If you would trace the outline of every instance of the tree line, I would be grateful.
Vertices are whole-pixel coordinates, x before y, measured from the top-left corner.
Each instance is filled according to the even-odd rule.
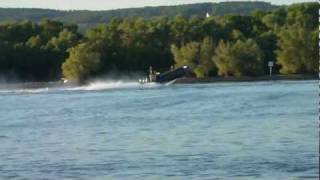
[[[36,22],[40,21],[44,17],[64,22],[80,24],[82,29],[88,27],[92,27],[92,25],[99,23],[104,23],[109,22],[114,17],[126,18],[127,17],[140,17],[148,19],[160,16],[167,16],[171,18],[176,16],[178,14],[188,17],[188,18],[197,15],[203,16],[206,12],[216,15],[232,14],[243,15],[248,15],[255,10],[263,10],[265,11],[274,10],[280,7],[266,2],[256,1],[241,2],[230,2],[208,3],[200,3],[171,6],[146,7],[140,8],[130,8],[110,10],[99,11],[77,10],[72,10],[68,11],[58,10],[26,8],[0,8],[0,21],[27,19]]]
[[[101,24],[88,30],[85,34],[80,34],[76,25],[73,25],[51,20],[43,20],[38,23],[29,21],[5,23],[0,24],[0,74],[5,75],[10,78],[14,77],[23,80],[42,81],[57,80],[63,77],[70,79],[81,80],[112,72],[126,73],[137,72],[147,73],[149,66],[153,66],[155,70],[162,71],[167,70],[173,65],[179,66],[186,65],[190,66],[198,77],[229,76],[258,76],[268,74],[267,62],[272,61],[276,63],[275,72],[283,74],[316,74],[318,70],[318,3],[303,3],[281,8],[270,12],[256,11],[249,16],[231,15],[205,17],[201,16],[186,17],[178,14],[175,18],[159,17],[150,19],[140,18],[113,18],[108,24]]]

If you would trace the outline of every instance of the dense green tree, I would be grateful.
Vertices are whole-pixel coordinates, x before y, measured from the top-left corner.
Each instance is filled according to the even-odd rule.
[[[228,76],[232,74],[232,70],[233,66],[232,67],[233,56],[232,47],[229,42],[220,41],[215,51],[216,55],[212,57],[213,64],[214,63],[218,69],[218,74],[221,75]]]
[[[26,43],[26,46],[32,48],[39,48],[43,45],[43,41],[40,36],[41,35],[38,35],[30,37]]]
[[[226,31],[225,31],[223,26],[221,22],[218,22],[222,20],[216,19],[218,18],[214,16],[212,17],[211,17],[204,19],[201,25],[202,30],[204,38],[205,37],[211,37],[214,43],[218,43],[221,39],[227,39],[228,37],[228,35]]]
[[[181,15],[177,16],[176,16],[173,21],[172,20],[170,26],[171,31],[171,35],[174,39],[175,44],[177,44],[179,46],[185,43],[185,34],[187,33],[188,29],[187,23],[187,19]]]
[[[318,47],[318,30],[311,31],[301,27],[300,25],[292,25],[294,26],[289,26],[282,29],[280,33],[280,40],[279,44],[280,48],[277,52],[278,58],[277,56],[278,64],[282,66],[280,72],[284,74],[302,74],[306,73],[310,74],[314,74],[318,72],[318,62],[319,58]]]
[[[287,13],[286,24],[291,26],[292,25],[298,24],[302,27],[306,28],[307,29],[313,29],[318,28],[319,14],[318,16],[319,7],[320,7],[319,3],[315,2],[311,3],[308,3],[294,4],[288,7]]]
[[[56,51],[65,51],[69,48],[74,46],[78,43],[79,39],[79,37],[76,33],[72,32],[67,29],[63,29],[59,34],[57,37],[54,37],[49,40],[46,46],[46,48],[55,50]]]
[[[97,69],[100,62],[100,54],[92,49],[90,45],[85,43],[82,43],[71,49],[70,50],[70,55],[68,59],[64,62],[62,66],[63,72],[63,76],[67,79],[77,81],[82,81],[89,77],[89,75],[93,73]]]
[[[266,74],[269,73],[269,69],[268,64],[269,61],[276,62],[277,60],[276,50],[279,49],[278,44],[278,39],[277,34],[271,31],[267,31],[269,32],[264,32],[260,34],[259,35],[256,39],[256,41],[258,45],[262,51],[264,55],[263,58],[263,67]],[[275,64],[275,67],[273,68],[275,73],[278,73],[280,68],[279,66]]]
[[[174,54],[174,58],[176,63],[176,66],[184,66],[186,65],[192,68],[195,72],[198,78],[199,77],[207,77],[211,74],[215,74],[215,67],[211,60],[214,53],[214,46],[212,40],[208,37],[206,37],[201,43],[197,42],[191,42],[184,45],[180,48],[174,45],[172,45],[172,53]]]
[[[173,44],[171,50],[174,56],[174,61],[175,59],[176,66],[188,66],[193,69],[194,69],[197,67],[199,59],[200,47],[200,43],[196,42],[190,42],[180,48],[178,46],[174,45]]]
[[[218,74],[228,76],[228,75],[241,76],[245,75],[249,76],[262,75],[263,73],[262,57],[263,55],[260,49],[256,43],[251,39],[247,39],[249,40],[243,41],[238,40],[236,43],[232,44],[221,41],[218,46],[216,50],[216,54],[213,58],[213,61],[216,65],[218,69]]]
[[[281,8],[275,11],[271,12],[268,14],[262,17],[262,21],[263,21],[265,25],[272,29],[283,26],[286,22],[287,10],[286,12],[285,8]]]
[[[199,62],[197,68],[195,69],[195,73],[200,77],[207,77],[211,75],[216,75],[217,71],[215,64],[212,62],[212,58],[214,54],[214,48],[215,48],[212,40],[208,37],[206,37],[200,46],[200,53]]]
[[[0,25],[0,44],[4,45],[1,49],[1,62],[0,66],[1,74],[10,72],[10,74],[15,74],[18,79],[32,81],[40,81],[57,80],[61,75],[61,65],[68,55],[67,49],[77,44],[79,39],[79,34],[72,31],[76,31],[75,26],[63,24],[63,23],[52,21],[44,21],[41,23],[35,23],[28,21],[24,21],[20,22],[14,22],[4,23]],[[67,31],[75,36],[68,35]],[[60,27],[64,27],[59,33]],[[75,38],[69,38],[71,37],[77,37]]]
[[[239,16],[229,15],[225,17],[226,25],[226,31],[227,29],[230,33],[231,32],[235,30],[236,30],[240,32],[244,35],[244,37],[248,38],[249,37],[253,37],[253,27],[255,18],[254,18],[250,16]]]

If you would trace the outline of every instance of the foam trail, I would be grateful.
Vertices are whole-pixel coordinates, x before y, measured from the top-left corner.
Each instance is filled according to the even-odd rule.
[[[49,87],[41,88],[34,88],[10,89],[0,89],[0,93],[4,93],[27,94],[33,94],[50,92],[73,91],[93,91],[117,89],[131,89],[144,88],[142,89],[149,88],[155,88],[159,86],[161,86],[155,83],[150,83],[142,85],[137,82],[117,81],[94,81],[96,82],[92,82],[85,86],[65,87],[62,86],[58,87],[53,87],[47,88]]]
[[[71,88],[70,88],[66,90],[70,90],[77,91],[75,90],[90,91],[94,91],[112,89],[125,89],[138,88],[142,86],[137,82],[133,82],[115,81],[95,81],[97,82],[93,82],[86,86],[83,86]],[[143,85],[144,89],[145,87],[150,88],[159,86],[155,83],[151,83],[149,84]]]
[[[49,88],[38,88],[36,89],[12,89],[4,90],[0,90],[0,93],[11,93],[20,94],[27,93],[25,94],[31,93],[29,94],[37,93],[48,92],[49,90]]]

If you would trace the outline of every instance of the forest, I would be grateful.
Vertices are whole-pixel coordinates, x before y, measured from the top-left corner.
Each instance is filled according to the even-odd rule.
[[[201,15],[188,16],[181,14],[174,17],[164,16],[150,18],[136,17],[115,17],[106,23],[101,23],[89,29],[84,34],[80,32],[77,24],[48,19],[43,19],[38,22],[34,22],[29,20],[4,22],[0,23],[0,77],[8,81],[16,79],[23,81],[52,81],[64,78],[75,80],[81,80],[99,76],[113,72],[117,72],[123,74],[135,72],[147,73],[149,65],[158,71],[168,70],[172,65],[178,66],[187,65],[193,69],[197,77],[236,76],[262,76],[268,73],[267,61],[273,61],[276,65],[275,70],[277,74],[316,74],[318,70],[318,15],[319,3],[301,3],[287,6],[268,11],[254,11],[249,15],[230,14],[205,16],[205,12]]]
[[[244,15],[250,15],[253,11],[258,10],[268,11],[276,9],[280,7],[266,2],[258,1],[250,1],[234,2],[230,2],[208,3],[200,3],[171,6],[144,7],[140,8],[129,8],[97,11],[81,10],[57,10],[47,9],[25,8],[0,8],[0,21],[21,20],[30,20],[34,22],[39,22],[42,18],[46,17],[46,18],[64,22],[72,23],[90,26],[90,25],[100,23],[108,23],[114,17],[126,18],[127,17],[140,17],[148,19],[161,16],[175,17],[178,13],[186,17],[191,17],[197,15],[201,16],[208,12],[213,15],[223,15],[227,14]]]

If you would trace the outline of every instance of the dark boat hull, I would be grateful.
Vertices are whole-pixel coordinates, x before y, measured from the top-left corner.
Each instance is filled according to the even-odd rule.
[[[178,68],[174,70],[171,70],[167,72],[157,75],[156,78],[155,82],[157,83],[161,83],[161,84],[170,82],[175,80],[184,76],[189,72],[191,71],[189,67],[185,66],[184,67]]]

